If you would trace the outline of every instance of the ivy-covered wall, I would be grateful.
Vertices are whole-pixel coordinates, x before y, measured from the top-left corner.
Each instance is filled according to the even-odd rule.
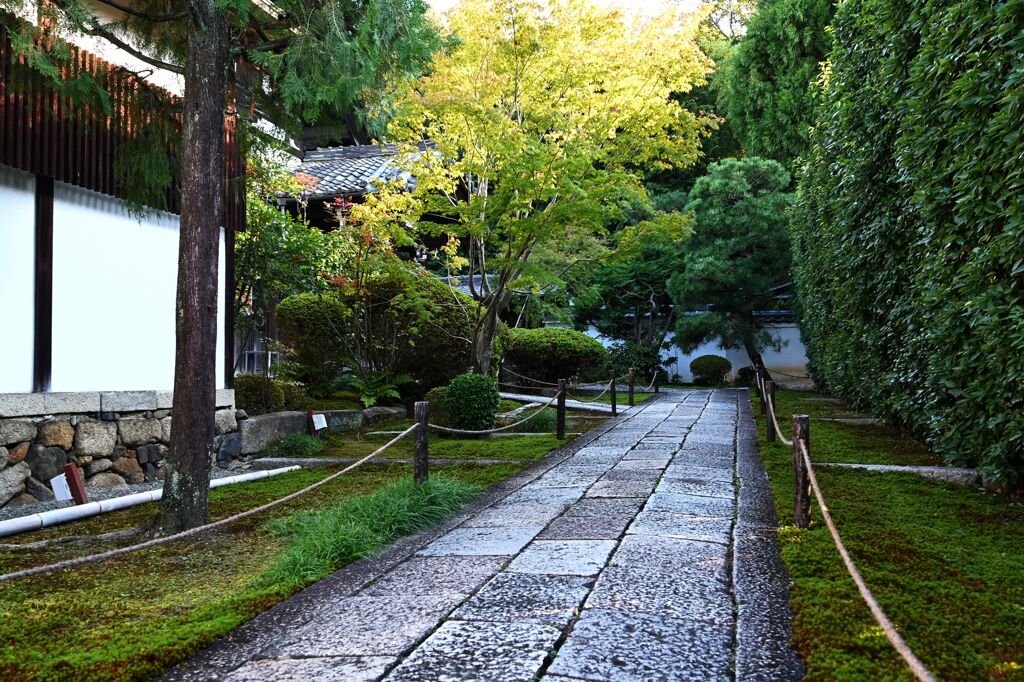
[[[803,162],[792,228],[804,333],[816,380],[832,392],[914,429],[953,464],[979,466],[985,473],[1013,486],[1024,484],[1024,0],[849,0],[839,4],[833,25],[835,43],[823,81],[811,148]]]

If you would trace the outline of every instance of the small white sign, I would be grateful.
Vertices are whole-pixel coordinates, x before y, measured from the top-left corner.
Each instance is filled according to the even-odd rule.
[[[49,482],[57,501],[63,501],[72,500],[73,498],[66,478],[66,474],[61,474],[52,478],[51,478]]]
[[[312,414],[312,421],[314,430],[317,431],[327,428],[327,422],[326,418],[324,414]]]

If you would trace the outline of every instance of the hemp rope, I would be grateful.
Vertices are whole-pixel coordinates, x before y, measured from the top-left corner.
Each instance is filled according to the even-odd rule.
[[[462,435],[480,435],[491,434],[507,430],[523,424],[531,420],[553,404],[561,394],[556,392],[556,395],[546,404],[537,409],[534,413],[522,420],[508,425],[487,430],[476,431],[456,429],[442,426],[435,424],[429,424],[429,427],[441,432],[446,433]]]
[[[347,467],[305,488],[266,504],[202,526],[137,544],[100,553],[63,561],[52,564],[30,568],[0,576],[0,583],[30,576],[44,574],[99,562],[145,549],[158,546],[199,534],[263,512],[295,499],[324,485],[375,457],[418,428],[418,425],[413,425],[378,449]]]
[[[819,508],[839,553],[861,596],[867,604],[876,621],[883,630],[889,642],[904,660],[916,678],[922,682],[935,682],[935,678],[905,642],[874,597],[852,560],[833,521],[817,481],[805,442],[801,440],[797,444],[805,465],[810,483],[818,503]]]
[[[553,383],[540,380],[521,374],[507,368],[503,367],[501,371],[503,371],[513,375],[532,382],[549,386],[553,386],[557,387],[559,385],[557,383]]]

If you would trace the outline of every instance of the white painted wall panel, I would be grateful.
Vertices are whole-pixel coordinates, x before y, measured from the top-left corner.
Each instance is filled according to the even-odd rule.
[[[35,180],[32,174],[0,165],[0,282],[0,373],[0,392],[30,392],[33,386],[34,302],[34,268],[35,246],[34,207]]]
[[[174,317],[178,243],[178,217],[164,212],[141,219],[128,215],[122,203],[114,198],[56,182],[54,214],[54,278],[52,391],[172,389],[173,381],[175,336]],[[222,357],[225,301],[218,297],[217,386],[222,387]],[[220,292],[224,282],[224,240],[220,247]]]

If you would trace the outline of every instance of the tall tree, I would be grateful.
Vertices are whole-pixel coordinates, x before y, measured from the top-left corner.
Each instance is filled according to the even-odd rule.
[[[790,169],[795,158],[807,150],[813,110],[813,99],[810,90],[830,49],[831,39],[826,30],[833,16],[835,3],[831,0],[760,0],[757,11],[749,21],[746,34],[726,64],[723,96],[730,125],[748,154],[776,160]]]
[[[173,407],[174,421],[161,506],[153,527],[164,534],[203,524],[208,518],[207,492],[213,436],[217,355],[216,332],[218,245],[224,197],[224,128],[230,92],[255,110],[271,115],[277,124],[293,129],[301,119],[312,122],[337,118],[372,93],[387,90],[392,82],[419,71],[437,44],[436,34],[426,18],[423,0],[331,0],[321,3],[281,0],[271,5],[253,0],[144,0],[136,5],[107,0],[54,0],[38,4],[39,22],[34,25],[4,18],[29,64],[66,89],[72,88],[62,77],[62,68],[71,55],[66,40],[76,33],[98,37],[156,68],[180,75],[184,82],[184,98],[169,105],[181,119],[180,169],[181,215],[176,313],[176,360]],[[126,182],[146,181],[153,195],[168,186],[168,174],[134,173],[130,159],[124,170]],[[37,12],[32,0],[7,0],[6,6],[23,14]],[[105,101],[99,81],[83,83],[101,105]],[[96,9],[102,6],[123,18],[112,21],[102,19]],[[369,111],[380,112],[382,107],[366,102]],[[147,153],[164,154],[172,150],[156,149]]]
[[[791,265],[790,248],[786,226],[786,212],[794,197],[785,191],[790,183],[790,176],[777,161],[754,158],[724,160],[709,167],[708,174],[695,183],[687,209],[695,215],[694,235],[685,242],[682,266],[670,279],[668,288],[677,308],[676,344],[688,350],[717,338],[727,347],[743,347],[752,359],[758,357],[761,350],[775,344],[769,334],[759,327],[753,311],[772,307],[774,302],[773,288],[789,279]]]
[[[642,171],[654,167],[686,166],[696,159],[703,120],[682,107],[671,94],[686,91],[701,81],[709,65],[693,40],[699,17],[671,11],[649,20],[633,19],[619,11],[599,8],[588,0],[553,0],[529,2],[518,0],[468,0],[452,9],[446,20],[458,45],[436,59],[430,72],[406,91],[390,133],[410,149],[408,169],[418,179],[409,216],[425,231],[454,233],[462,239],[461,258],[452,265],[469,269],[474,296],[481,301],[474,337],[476,371],[488,372],[499,319],[521,280],[539,281],[551,273],[542,273],[530,257],[543,245],[572,243],[580,234],[598,234],[626,196],[643,196]],[[385,207],[390,199],[383,192],[372,200]],[[575,257],[567,252],[562,267],[572,266]],[[416,154],[422,140],[436,145]],[[430,222],[440,215],[455,225]]]

